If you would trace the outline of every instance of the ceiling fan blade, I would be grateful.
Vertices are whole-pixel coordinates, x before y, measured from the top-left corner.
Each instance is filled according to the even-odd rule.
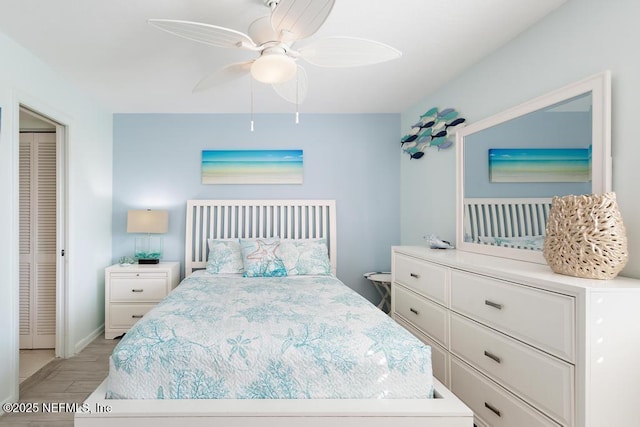
[[[297,72],[295,77],[283,83],[275,84],[272,85],[276,93],[289,102],[296,104],[301,104],[306,97],[308,90],[308,80],[306,72],[302,67],[298,65]]]
[[[273,11],[271,17],[271,24],[276,33],[282,41],[293,41],[308,37],[315,33],[323,24],[332,10],[335,0],[280,0],[278,4]]]
[[[243,76],[250,72],[251,66],[254,61],[248,61],[229,65],[206,76],[198,82],[192,91],[193,93],[205,91],[206,90]]]
[[[254,50],[258,47],[249,36],[241,32],[227,28],[208,24],[188,21],[161,19],[149,19],[147,23],[169,33],[194,41],[218,47],[226,48],[241,47]]]
[[[300,56],[308,62],[314,65],[326,67],[354,67],[374,64],[399,58],[402,54],[399,50],[380,42],[365,39],[348,37],[330,37],[315,41],[299,50]]]

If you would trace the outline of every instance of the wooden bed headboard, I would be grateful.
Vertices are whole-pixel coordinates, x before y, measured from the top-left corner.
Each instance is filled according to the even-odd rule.
[[[551,198],[465,198],[464,203],[464,241],[478,243],[482,237],[507,237],[544,236],[546,223],[551,205]]]
[[[188,200],[186,214],[185,267],[185,275],[188,276],[196,270],[205,268],[208,254],[207,239],[256,238],[279,237],[283,239],[326,239],[333,273],[336,274],[337,258],[336,210],[335,200]]]

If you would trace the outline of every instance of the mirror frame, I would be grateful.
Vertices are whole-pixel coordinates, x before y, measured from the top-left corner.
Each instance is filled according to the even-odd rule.
[[[541,251],[510,248],[464,241],[464,178],[465,174],[464,155],[465,138],[483,130],[528,114],[588,92],[592,92],[592,161],[591,165],[592,183],[591,193],[602,193],[611,191],[612,183],[611,136],[611,75],[608,70],[553,91],[495,115],[469,125],[458,130],[456,136],[456,246],[459,250],[546,264]]]

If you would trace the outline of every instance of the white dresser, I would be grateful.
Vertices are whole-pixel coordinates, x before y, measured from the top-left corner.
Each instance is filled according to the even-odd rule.
[[[434,375],[457,395],[474,411],[476,425],[514,427],[545,426],[623,427],[640,426],[640,322],[640,281],[621,277],[607,281],[574,278],[553,273],[548,266],[459,251],[398,246],[392,248],[392,315],[395,320],[431,346]]]
[[[135,265],[123,267],[117,264],[105,269],[105,339],[112,339],[126,332],[141,318],[173,289],[178,285],[180,273],[180,262],[160,262],[159,264]]]

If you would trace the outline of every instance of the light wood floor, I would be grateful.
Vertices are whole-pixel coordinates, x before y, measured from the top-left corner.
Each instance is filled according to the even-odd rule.
[[[106,340],[102,338],[97,338],[78,355],[67,359],[56,359],[45,366],[20,384],[20,402],[35,402],[39,404],[46,402],[82,403],[97,387],[106,377],[108,370],[108,357],[119,340]],[[73,427],[73,413],[59,413],[15,414],[11,413],[0,416],[0,426],[31,427]]]
[[[21,383],[50,362],[55,359],[55,349],[21,349],[19,355],[19,379]]]

